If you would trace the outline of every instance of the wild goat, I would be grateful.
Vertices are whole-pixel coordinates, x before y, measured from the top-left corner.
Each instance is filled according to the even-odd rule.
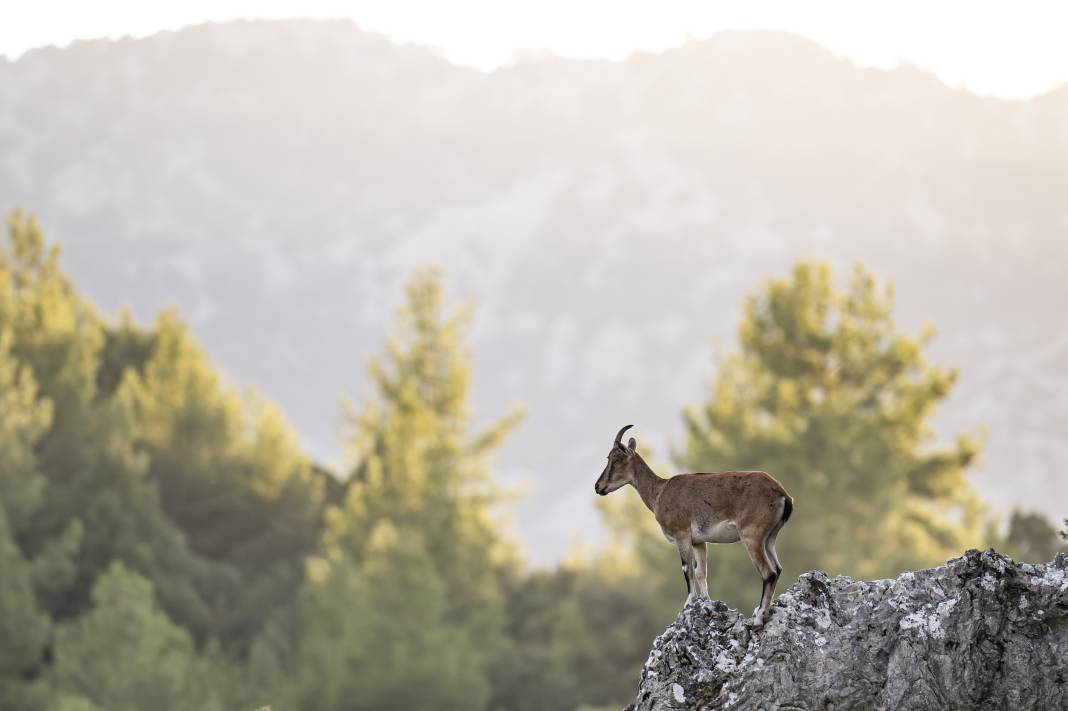
[[[776,536],[793,511],[793,500],[778,481],[765,472],[753,471],[706,474],[682,474],[666,479],[659,477],[636,452],[636,441],[632,437],[625,448],[621,441],[622,435],[633,425],[627,425],[617,433],[604,470],[595,484],[596,493],[603,496],[630,483],[654,515],[667,539],[678,547],[687,588],[687,604],[698,594],[708,597],[706,543],[733,543],[741,540],[762,579],[761,599],[754,613],[754,622],[760,626],[766,621],[781,569],[775,549]],[[696,565],[696,582],[692,576]]]

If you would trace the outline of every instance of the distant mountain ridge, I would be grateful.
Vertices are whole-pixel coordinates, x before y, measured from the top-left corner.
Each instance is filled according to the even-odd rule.
[[[64,49],[40,49],[0,65],[0,207],[35,211],[83,288],[107,311],[131,304],[139,318],[176,304],[220,363],[240,382],[253,382],[281,404],[318,458],[337,457],[334,427],[340,395],[363,396],[365,356],[379,349],[402,283],[420,264],[445,267],[456,298],[474,300],[475,402],[480,416],[490,418],[522,399],[530,416],[499,459],[507,481],[527,481],[531,494],[519,506],[519,525],[533,559],[547,562],[564,551],[572,534],[559,523],[593,521],[592,488],[608,438],[622,424],[635,422],[663,459],[681,434],[679,410],[707,399],[717,352],[731,351],[742,298],[798,258],[826,258],[843,268],[858,260],[895,282],[902,326],[937,325],[936,360],[961,367],[961,382],[938,422],[940,435],[990,428],[979,488],[994,506],[1018,504],[1060,517],[1068,485],[1060,470],[1068,457],[1068,339],[1063,308],[1068,300],[1068,87],[1025,102],[976,97],[914,69],[861,69],[805,39],[778,32],[729,32],[658,54],[640,53],[620,62],[537,58],[489,73],[454,66],[430,48],[395,43],[346,21],[212,23],[136,40],[78,42]]]

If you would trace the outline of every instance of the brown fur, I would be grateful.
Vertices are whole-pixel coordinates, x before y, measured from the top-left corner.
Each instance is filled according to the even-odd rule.
[[[653,512],[663,531],[673,537],[689,534],[691,522],[705,516],[707,511],[714,510],[723,517],[735,521],[740,531],[751,529],[768,531],[777,523],[782,513],[782,500],[789,497],[783,486],[765,471],[681,474],[662,481]],[[656,476],[636,453],[641,466]]]

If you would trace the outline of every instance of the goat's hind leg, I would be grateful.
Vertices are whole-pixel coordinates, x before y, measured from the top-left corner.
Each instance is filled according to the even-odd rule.
[[[753,621],[757,626],[762,626],[768,615],[779,573],[777,566],[772,562],[765,547],[765,536],[746,535],[742,536],[742,541],[754,566],[762,578],[762,591],[758,607],[754,610]]]
[[[772,530],[766,538],[764,544],[765,551],[777,574],[781,576],[782,568],[777,556],[775,546],[775,542],[778,534],[785,522],[780,521]]]

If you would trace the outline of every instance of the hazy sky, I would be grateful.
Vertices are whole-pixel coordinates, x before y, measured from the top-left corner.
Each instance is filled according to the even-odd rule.
[[[650,3],[621,0],[324,0],[183,0],[177,3],[148,0],[34,0],[24,3],[10,2],[0,13],[0,53],[14,58],[29,48],[50,44],[65,44],[76,38],[148,34],[199,22],[243,18],[345,17],[398,38],[438,46],[456,62],[488,68],[509,62],[516,50],[546,47],[566,56],[621,57],[636,49],[656,50],[678,44],[689,36],[703,37],[723,29],[771,28],[804,34],[865,65],[892,66],[902,61],[937,72],[949,85],[963,85],[977,92],[1024,98],[1068,80],[1068,3],[1063,0],[970,1],[944,0],[911,1],[807,0],[720,2],[709,0],[658,0]]]

